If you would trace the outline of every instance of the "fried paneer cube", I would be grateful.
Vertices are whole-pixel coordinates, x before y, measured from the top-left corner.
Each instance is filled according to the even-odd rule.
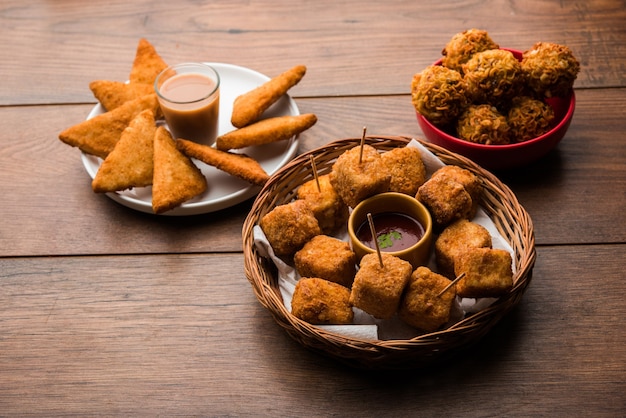
[[[380,265],[378,254],[372,253],[366,255],[361,259],[360,268],[356,274],[350,296],[350,302],[355,306],[375,317],[381,319],[390,319],[397,312],[402,294],[412,272],[412,267],[410,263],[388,253],[382,253],[383,266]]]
[[[349,289],[339,284],[318,278],[302,278],[296,284],[291,303],[292,314],[297,317],[311,324],[326,325],[339,325],[352,323],[354,315],[351,305],[349,301],[350,293]]]
[[[351,287],[356,271],[356,255],[352,250],[349,243],[327,235],[317,235],[305,244],[294,256],[294,262],[296,269],[301,277],[316,277],[337,283],[347,287]]]
[[[391,180],[391,176],[386,170],[380,155],[376,149],[368,144],[363,145],[362,156],[360,146],[354,147],[342,153],[333,165],[330,175],[330,182],[346,204],[351,207],[355,207],[359,202],[373,195],[387,191]]]
[[[481,225],[470,221],[466,219],[459,219],[448,226],[443,230],[436,240],[434,245],[436,262],[440,273],[450,278],[454,278],[454,269],[455,261],[465,252],[472,248],[491,248],[492,244],[492,240],[489,231]]]
[[[279,256],[292,255],[303,247],[305,243],[317,235],[321,235],[321,230],[313,212],[307,202],[300,200],[296,200],[289,203],[277,206],[261,218],[260,222],[260,226],[273,249],[275,254]]]
[[[380,155],[383,161],[386,169],[391,175],[389,191],[402,193],[413,196],[415,195],[418,189],[426,181],[426,169],[419,150],[415,147],[406,147],[395,148]]]
[[[482,191],[482,186],[479,179],[468,170],[455,166],[445,166],[437,170],[419,189],[416,196],[429,210],[437,227],[442,228],[458,219],[472,219],[475,215]]]
[[[418,267],[412,274],[401,302],[398,313],[399,318],[408,324],[416,328],[429,332],[435,331],[448,322],[450,318],[450,312],[455,296],[454,285],[449,289],[439,296],[440,292],[452,282],[445,277],[432,271],[427,267]]]
[[[497,297],[502,295],[511,289],[513,284],[512,261],[511,255],[508,251],[500,249],[484,248],[473,248],[462,254],[455,263],[455,273],[457,276],[463,273],[466,275],[456,283],[456,288],[457,294],[462,297],[478,298],[483,297]]]
[[[302,184],[297,191],[297,197],[307,202],[313,211],[321,229],[326,234],[331,234],[346,224],[349,214],[349,210],[347,206],[343,201],[332,185],[328,174],[318,176],[319,186],[315,179],[308,181]]]

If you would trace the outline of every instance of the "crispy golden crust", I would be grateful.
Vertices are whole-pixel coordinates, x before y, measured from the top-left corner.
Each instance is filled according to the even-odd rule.
[[[313,211],[322,231],[327,234],[331,234],[341,227],[345,225],[349,216],[349,209],[343,201],[330,182],[329,174],[319,176],[319,189],[315,179],[309,181],[302,184],[297,191],[297,197],[306,201]]]
[[[154,88],[151,84],[135,83],[125,83],[117,81],[101,80],[95,80],[90,83],[89,87],[94,96],[107,111],[114,109],[129,101],[139,98],[148,94],[154,93]]]
[[[158,74],[168,66],[156,51],[154,47],[150,42],[143,38],[141,38],[138,44],[134,61],[131,70],[129,78],[131,83],[144,83],[152,86]]]
[[[155,114],[160,107],[155,93],[127,102],[114,110],[96,116],[71,127],[65,130],[59,134],[59,139],[63,142],[74,147],[78,148],[85,153],[95,155],[104,159],[114,148],[125,128],[129,125],[131,120],[143,110],[150,109]]]
[[[528,83],[536,94],[542,97],[567,96],[573,87],[575,81],[580,70],[580,64],[569,47],[553,43],[543,42],[538,42],[530,49],[524,52],[521,65]]]
[[[441,228],[458,219],[471,219],[475,216],[477,208],[482,196],[483,190],[480,179],[468,170],[452,165],[447,165],[440,168],[419,188],[416,196],[429,210],[437,227]]]
[[[410,263],[387,253],[382,253],[383,267],[379,264],[378,254],[371,253],[364,256],[360,263],[360,268],[355,276],[350,297],[350,301],[353,306],[357,307],[379,319],[390,319],[397,311],[402,293],[411,275],[412,267]]]
[[[396,148],[382,154],[381,157],[386,169],[391,175],[391,179],[389,187],[389,191],[402,193],[414,196],[419,188],[426,180],[426,169],[421,157],[420,151],[415,147],[406,147]]]
[[[429,332],[435,331],[448,322],[450,318],[450,312],[455,296],[454,285],[440,296],[437,295],[452,282],[443,276],[433,272],[426,267],[418,267],[412,274],[400,305],[398,313],[400,319],[414,327]]]
[[[460,72],[462,72],[462,65],[468,61],[475,53],[491,49],[498,49],[499,45],[492,40],[487,31],[474,28],[455,34],[445,46],[442,51],[442,65]]]
[[[188,200],[206,191],[208,182],[202,173],[187,156],[178,150],[175,143],[170,134],[163,126],[157,128],[154,140],[154,170],[152,194],[152,204],[154,212],[158,214],[171,210]]]
[[[414,75],[411,85],[412,102],[416,111],[422,115],[432,123],[439,126],[443,126],[453,122],[469,103],[466,83],[461,75],[458,71],[445,67],[436,65],[432,65],[427,67],[419,73]]]
[[[444,227],[457,219],[471,219],[473,204],[472,198],[463,185],[453,180],[446,177],[432,178],[423,184],[419,189],[416,197],[429,209],[435,224],[438,228]]]
[[[253,184],[261,186],[265,184],[269,176],[257,161],[243,154],[237,154],[215,149],[209,146],[203,145],[190,141],[182,139],[178,139],[176,143],[179,149],[188,156],[194,158]]]
[[[232,149],[240,149],[248,146],[259,145],[290,139],[292,137],[308,129],[317,122],[317,118],[315,114],[304,114],[293,116],[280,116],[262,120],[239,129],[232,131],[218,137],[216,141],[216,147],[221,150],[226,151]]]
[[[293,295],[291,304],[292,314],[297,317],[311,324],[348,324],[352,323],[354,314],[349,301],[350,292],[347,288],[335,283],[318,278],[302,278],[297,283]]]
[[[522,96],[513,98],[512,103],[507,115],[507,120],[510,130],[512,142],[523,142],[537,137],[544,134],[550,129],[555,116],[553,108],[542,101],[526,96]]]
[[[297,65],[266,82],[254,89],[236,98],[233,104],[233,109],[231,119],[231,124],[237,128],[242,128],[258,120],[265,111],[292,87],[302,79],[306,72],[306,66],[302,65]]]
[[[497,106],[507,102],[520,93],[522,86],[522,68],[520,63],[510,51],[498,49],[492,49],[476,53],[463,65],[464,79],[467,85],[467,92],[474,102],[478,104],[483,103],[489,103]]]
[[[327,235],[317,235],[305,244],[294,256],[294,262],[296,269],[301,277],[316,277],[337,283],[347,287],[351,287],[356,271],[356,255],[351,249],[348,243]]]
[[[512,258],[509,252],[501,249],[483,248],[473,248],[463,253],[457,260],[455,264],[455,273],[457,276],[464,273],[464,277],[456,283],[456,290],[458,295],[462,297],[476,298],[485,297],[497,297],[509,291],[513,285],[512,262]]]
[[[315,236],[322,234],[318,223],[311,209],[305,201],[301,200],[296,200],[289,203],[277,206],[261,218],[259,224],[274,251],[275,255],[291,255],[302,248],[303,245]]]
[[[490,248],[492,245],[491,237],[487,229],[476,223],[464,219],[460,219],[451,224],[443,230],[436,240],[434,246],[436,262],[440,273],[450,278],[454,278],[454,268],[455,262],[460,256],[471,248]]]
[[[496,107],[489,104],[480,104],[478,105],[471,105],[459,116],[456,127],[457,133],[460,138],[470,142],[488,145],[501,145],[510,143],[510,128],[506,117],[498,111]]]
[[[345,204],[353,208],[362,200],[373,195],[387,191],[391,180],[391,175],[387,173],[380,155],[376,149],[367,144],[363,146],[361,162],[359,162],[359,158],[361,151],[360,146],[354,147],[342,153],[332,167],[330,175],[330,182],[334,188],[341,197]]]
[[[115,147],[102,163],[92,182],[93,192],[111,192],[123,190],[135,187],[143,187],[153,184],[153,159],[154,139],[156,128],[154,116],[151,110],[145,110],[137,115],[122,133],[120,139]]]

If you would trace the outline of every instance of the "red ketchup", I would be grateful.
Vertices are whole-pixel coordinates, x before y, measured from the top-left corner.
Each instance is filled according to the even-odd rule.
[[[416,244],[421,239],[424,234],[424,228],[418,221],[407,215],[397,212],[383,212],[372,216],[373,221],[376,232],[380,250],[386,252],[397,252],[408,248]],[[358,228],[356,234],[358,239],[365,245],[376,250],[376,245],[372,237],[371,230],[367,219]]]

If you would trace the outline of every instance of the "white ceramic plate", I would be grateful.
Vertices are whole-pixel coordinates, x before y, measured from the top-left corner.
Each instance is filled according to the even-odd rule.
[[[180,206],[163,214],[177,216],[202,214],[217,211],[240,203],[256,195],[260,188],[198,161],[194,160],[208,180],[208,188],[206,192],[184,203]],[[268,81],[269,77],[248,68],[222,63],[207,63],[215,68],[220,76],[220,100],[219,131],[220,135],[235,129],[230,122],[233,103],[236,97]],[[266,172],[271,175],[296,156],[299,141],[294,137],[287,141],[250,147],[235,151],[243,153],[257,160]],[[151,198],[151,187],[143,187],[112,193],[106,193],[108,197],[125,206],[146,213],[153,213]],[[264,114],[263,118],[287,115],[298,115],[299,111],[295,102],[286,94],[270,107]],[[89,175],[94,178],[102,162],[100,158],[83,153],[82,161]],[[89,119],[106,111],[99,103],[92,110],[86,119]]]

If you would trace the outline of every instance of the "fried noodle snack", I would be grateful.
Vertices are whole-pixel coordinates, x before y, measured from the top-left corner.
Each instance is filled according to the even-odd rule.
[[[303,65],[298,65],[273,78],[260,86],[248,92],[237,97],[234,102],[231,119],[231,124],[237,128],[242,128],[258,120],[264,111],[266,110],[291,88],[299,82],[306,73],[306,67]]]
[[[255,123],[227,133],[218,137],[216,141],[216,147],[220,150],[226,151],[232,149],[238,149],[254,145],[261,145],[288,139],[308,129],[317,122],[317,118],[315,114],[303,114],[294,116],[282,116],[265,119]]]
[[[201,171],[188,157],[178,150],[170,133],[161,125],[156,131],[154,141],[154,169],[152,195],[152,204],[154,212],[158,214],[171,210],[188,200],[206,191],[207,187],[207,181]]]
[[[251,183],[260,186],[264,185],[269,178],[269,176],[257,161],[243,154],[232,153],[215,149],[211,147],[183,139],[176,140],[177,147],[186,155],[199,160],[220,170]]]
[[[498,49],[499,45],[494,42],[490,37],[487,31],[474,28],[455,34],[445,46],[442,51],[442,65],[463,73],[462,65],[468,61],[475,53],[493,49]]]

